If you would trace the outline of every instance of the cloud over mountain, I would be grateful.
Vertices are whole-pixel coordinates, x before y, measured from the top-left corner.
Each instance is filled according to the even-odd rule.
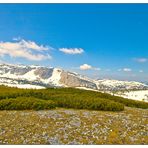
[[[82,64],[84,65],[80,65],[79,69],[80,67],[80,70],[102,70],[100,68],[92,67],[93,66],[86,64]]]

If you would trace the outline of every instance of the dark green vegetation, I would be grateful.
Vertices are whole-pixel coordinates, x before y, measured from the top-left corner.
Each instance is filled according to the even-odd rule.
[[[15,98],[11,99],[2,99],[0,102],[0,110],[24,110],[31,109],[40,110],[47,109],[51,109],[56,107],[55,103],[51,100],[43,100],[31,97],[26,98],[24,97],[16,97],[18,98],[13,99]]]
[[[126,99],[125,99],[121,97],[113,96],[108,94],[97,92],[85,90],[76,89],[72,88],[51,88],[39,90],[28,89],[24,89],[12,88],[4,86],[0,86],[0,110],[15,110],[34,109],[36,110],[49,109],[57,107],[69,108],[80,109],[99,110],[112,111],[120,111],[124,110],[124,106],[134,107],[146,109],[148,108],[148,103]]]

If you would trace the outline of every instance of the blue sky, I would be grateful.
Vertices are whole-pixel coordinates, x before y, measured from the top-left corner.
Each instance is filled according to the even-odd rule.
[[[0,62],[43,65],[63,68],[67,70],[74,71],[95,78],[109,78],[127,80],[148,81],[148,4],[0,4]]]

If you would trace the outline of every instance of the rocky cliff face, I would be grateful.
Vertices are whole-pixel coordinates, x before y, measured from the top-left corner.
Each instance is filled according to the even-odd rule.
[[[51,77],[54,69],[52,68],[41,67],[39,68],[34,71],[34,74],[39,76],[39,77],[43,79],[47,79]]]
[[[64,71],[61,73],[61,77],[60,81],[61,83],[67,85],[65,86],[74,87],[84,87],[93,89],[97,89],[97,88],[96,84],[91,81],[83,79],[84,78],[80,78],[78,75],[72,74]]]

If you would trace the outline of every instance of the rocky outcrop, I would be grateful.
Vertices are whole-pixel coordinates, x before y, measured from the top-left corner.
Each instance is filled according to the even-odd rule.
[[[47,79],[51,77],[53,72],[53,68],[51,68],[42,67],[38,68],[38,69],[34,71],[34,74],[39,76],[39,77],[43,79]]]
[[[64,84],[69,87],[84,87],[93,89],[97,89],[96,84],[90,81],[79,78],[77,75],[73,74],[63,71],[61,74],[61,78],[60,81],[63,85]]]

